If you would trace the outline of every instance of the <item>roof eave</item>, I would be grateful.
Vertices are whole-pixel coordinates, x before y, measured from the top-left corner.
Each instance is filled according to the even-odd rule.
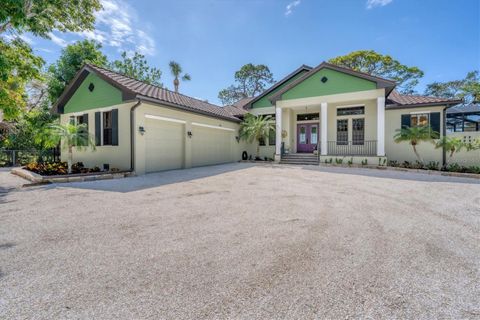
[[[419,107],[440,106],[445,106],[449,108],[462,102],[462,100],[448,100],[450,101],[432,102],[427,103],[407,104],[394,104],[386,105],[387,110],[388,109],[398,109],[413,108]]]
[[[204,111],[186,107],[185,106],[169,102],[163,100],[157,99],[142,95],[137,94],[135,99],[137,99],[161,105],[169,106],[174,108],[183,110],[184,111],[194,113],[196,114],[200,114],[214,118],[226,120],[227,121],[235,122],[237,123],[242,121],[234,116],[230,117],[228,117],[211,113]]]

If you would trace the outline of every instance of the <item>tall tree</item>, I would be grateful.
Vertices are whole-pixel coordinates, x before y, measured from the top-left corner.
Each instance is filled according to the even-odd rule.
[[[448,98],[457,99],[464,99],[466,103],[480,101],[480,75],[478,70],[468,72],[465,78],[461,80],[456,80],[444,82],[435,82],[431,83],[426,86],[425,94],[431,96]]]
[[[0,7],[0,34],[4,32],[13,32],[17,33],[30,32],[37,36],[48,38],[48,33],[55,29],[61,31],[72,31],[93,30],[95,18],[94,13],[102,8],[99,0],[2,0],[2,4]]]
[[[116,60],[110,64],[110,68],[118,72],[135,79],[154,85],[162,87],[161,78],[162,73],[160,69],[154,67],[150,67],[144,55],[137,52],[134,53],[132,57],[129,57],[125,51],[121,55],[121,60]]]
[[[394,59],[388,55],[383,55],[371,50],[362,50],[358,51],[355,51],[343,56],[339,56],[329,60],[330,63],[362,72],[396,81],[398,91],[407,94],[415,92],[415,88],[419,81],[419,79],[423,77],[424,73],[418,67],[405,65]]]
[[[253,97],[261,93],[270,85],[274,83],[273,74],[266,65],[255,65],[250,63],[241,67],[241,69],[235,72],[235,84],[230,86],[227,88],[220,91],[218,97],[222,102],[223,105],[227,105],[232,104],[243,98],[249,97]]]
[[[191,76],[187,73],[183,74],[183,76],[181,76],[182,72],[182,68],[178,63],[174,61],[170,61],[169,65],[171,73],[174,77],[174,81],[173,82],[175,90],[178,94],[179,88],[179,86],[180,82],[179,77],[181,77],[182,81],[189,81],[191,80]]]
[[[99,0],[2,0],[0,7],[0,107],[4,113],[7,120],[12,120],[18,117],[25,106],[28,97],[25,86],[29,83],[36,80],[43,80],[41,76],[41,69],[44,64],[43,60],[34,54],[30,46],[19,38],[22,33],[30,32],[37,36],[48,38],[51,31],[55,30],[66,31],[79,31],[94,28],[94,13],[101,8]]]
[[[17,37],[10,41],[0,38],[0,108],[3,112],[5,120],[14,120],[20,115],[21,111],[25,109],[28,97],[26,89],[26,85],[33,80],[42,80],[42,75],[40,70],[44,64],[43,59],[35,55],[29,45]]]
[[[50,77],[48,83],[48,91],[49,97],[52,103],[55,102],[76,74],[85,63],[91,63],[100,66],[105,66],[107,63],[107,58],[100,50],[102,47],[100,43],[92,40],[83,40],[67,46],[63,49],[59,58],[54,64],[50,65],[49,70]]]

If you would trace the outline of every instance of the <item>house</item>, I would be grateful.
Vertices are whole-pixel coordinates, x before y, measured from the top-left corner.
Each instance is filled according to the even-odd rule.
[[[365,159],[372,163],[385,159],[414,161],[414,155],[408,144],[397,144],[392,140],[396,130],[403,125],[429,125],[444,136],[446,110],[461,101],[428,97],[402,95],[395,91],[395,82],[323,62],[314,68],[303,65],[257,97],[244,99],[232,106],[221,107],[130,78],[103,68],[88,64],[80,70],[54,106],[54,111],[61,113],[61,123],[71,122],[87,124],[89,132],[95,136],[96,150],[74,151],[74,161],[82,161],[87,166],[133,170],[138,174],[158,171],[224,163],[241,160],[243,150],[250,154],[255,152],[256,146],[239,139],[239,125],[243,116],[248,112],[257,115],[271,115],[276,124],[276,132],[271,134],[260,149],[262,156],[271,157],[279,161],[283,155],[298,153],[319,153],[320,161],[337,157],[348,157],[359,163]],[[444,162],[444,152],[427,143],[418,147],[426,161]]]

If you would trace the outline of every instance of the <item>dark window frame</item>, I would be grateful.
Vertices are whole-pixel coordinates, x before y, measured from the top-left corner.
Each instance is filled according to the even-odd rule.
[[[269,145],[272,146],[272,145],[275,146],[276,144],[276,130],[274,129],[270,129],[268,139]]]
[[[337,139],[336,144],[339,145],[347,145],[348,143],[349,127],[349,123],[348,119],[337,119],[336,127],[337,133]],[[346,137],[345,138],[345,139],[342,138]]]
[[[103,146],[108,145],[113,145],[112,132],[113,134],[113,113],[111,109],[110,111],[108,111],[102,112],[102,144]]]
[[[365,118],[353,118],[352,121],[352,144],[355,145],[364,145],[365,141]],[[356,129],[356,122],[360,122],[361,124],[361,130]]]

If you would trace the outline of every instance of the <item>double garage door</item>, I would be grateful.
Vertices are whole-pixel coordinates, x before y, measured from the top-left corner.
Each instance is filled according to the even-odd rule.
[[[146,131],[145,137],[146,141],[145,152],[146,168],[146,172],[152,172],[184,168],[187,162],[191,161],[192,167],[218,164],[232,162],[232,152],[233,136],[234,132],[223,128],[215,128],[206,124],[196,123],[192,123],[192,138],[186,137],[185,123],[179,120],[175,121],[158,117],[156,118],[147,118],[145,123]],[[186,139],[189,139],[190,146],[187,146],[191,150],[186,150]]]

